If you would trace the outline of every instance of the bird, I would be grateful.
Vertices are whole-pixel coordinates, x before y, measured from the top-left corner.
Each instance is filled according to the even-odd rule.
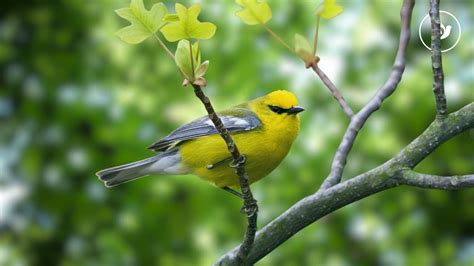
[[[104,182],[106,187],[112,187],[149,175],[178,175],[193,174],[215,186],[241,197],[240,193],[234,190],[240,185],[239,179],[232,166],[233,158],[229,152],[226,144],[208,116],[203,116],[178,128],[165,137],[155,142],[147,148],[159,154],[146,159],[102,170],[96,173],[99,179]],[[292,92],[285,90],[277,90],[268,94],[216,113],[231,135],[236,145],[245,159],[245,169],[251,184],[270,174],[282,161],[288,153],[300,130],[300,120],[298,114],[305,110],[298,105],[298,100]]]

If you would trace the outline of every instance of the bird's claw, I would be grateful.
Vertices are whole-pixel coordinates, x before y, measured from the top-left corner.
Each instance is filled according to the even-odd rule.
[[[257,213],[258,211],[258,207],[257,202],[256,200],[252,200],[249,202],[244,202],[244,204],[241,209],[240,212],[247,215],[247,217],[251,217]]]
[[[233,168],[237,168],[244,165],[246,161],[246,156],[243,154],[241,154],[241,155],[237,161],[231,161],[233,162],[229,163],[229,167]]]

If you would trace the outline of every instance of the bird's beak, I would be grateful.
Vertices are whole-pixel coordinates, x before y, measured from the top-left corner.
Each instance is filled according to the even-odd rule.
[[[293,107],[292,107],[288,110],[288,114],[296,114],[301,112],[305,110],[304,108],[297,106]]]

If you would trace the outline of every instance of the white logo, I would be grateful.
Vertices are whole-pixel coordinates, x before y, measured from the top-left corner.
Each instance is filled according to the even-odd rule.
[[[459,43],[461,35],[461,27],[459,22],[457,18],[449,12],[440,10],[440,19],[442,22],[440,26],[441,28],[441,34],[440,39],[446,41],[441,42],[441,46],[442,50],[441,52],[446,52],[452,49]],[[419,37],[424,46],[431,51],[431,47],[426,44],[431,42],[431,35],[430,33],[428,38],[427,42],[424,41],[422,31],[428,31],[431,33],[431,23],[429,19],[429,14],[427,14],[422,20],[419,27]],[[449,38],[454,36],[452,35],[457,35],[457,37],[451,38]],[[443,49],[446,45],[448,48]]]
[[[441,32],[442,36],[441,34],[440,38],[442,40],[446,38],[449,37],[451,30],[451,25],[448,25],[446,28],[441,22],[440,28],[441,26]]]

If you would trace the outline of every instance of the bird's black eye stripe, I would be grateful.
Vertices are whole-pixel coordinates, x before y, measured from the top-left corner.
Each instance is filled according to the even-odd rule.
[[[288,112],[289,109],[285,109],[277,106],[269,105],[270,110],[278,114],[282,114],[283,113]]]

